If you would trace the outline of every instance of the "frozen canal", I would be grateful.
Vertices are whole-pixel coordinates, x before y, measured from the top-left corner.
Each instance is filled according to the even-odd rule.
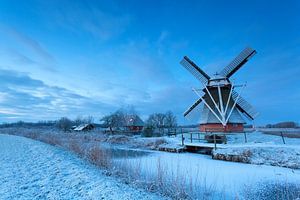
[[[240,163],[212,160],[210,156],[187,153],[176,154],[163,152],[154,152],[146,156],[125,159],[121,158],[117,159],[118,164],[126,165],[147,180],[156,179],[157,177],[162,176],[167,180],[180,184],[185,183],[188,189],[192,189],[196,196],[202,196],[203,193],[207,193],[215,195],[219,197],[222,196],[229,198],[242,197],[245,190],[250,189],[260,193],[259,189],[264,189],[263,186],[272,183],[278,183],[284,186],[288,184],[298,184],[300,181],[300,170],[294,170],[286,168],[270,166],[246,164]]]
[[[135,159],[131,156],[127,158],[117,158],[116,161],[119,165],[126,166],[142,177],[147,180],[157,180],[157,177],[164,178],[172,184],[183,184],[187,187],[187,191],[193,192],[196,197],[203,197],[203,194],[211,194],[215,197],[231,199],[234,198],[251,198],[244,195],[256,195],[265,193],[274,185],[279,186],[276,190],[280,190],[285,187],[287,188],[298,187],[290,190],[298,190],[297,194],[300,194],[300,170],[295,170],[287,168],[272,166],[248,164],[233,162],[229,162],[217,160],[213,160],[211,156],[199,154],[187,153],[179,153],[181,154],[154,151],[150,151],[151,153],[146,156],[138,155]],[[267,135],[259,133],[248,134],[248,143],[244,144],[243,135],[231,135],[228,141],[236,145],[266,145],[286,147],[296,148],[300,142],[300,139],[295,139],[287,138],[286,141],[291,145],[283,146],[281,137],[271,135]],[[282,198],[273,194],[269,194],[274,196],[275,199]],[[267,199],[273,199],[269,196],[264,198]],[[257,195],[252,198],[256,199]],[[276,191],[281,194],[281,192]]]

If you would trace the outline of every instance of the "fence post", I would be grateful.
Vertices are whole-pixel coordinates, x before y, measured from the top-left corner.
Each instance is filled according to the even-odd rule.
[[[281,136],[284,144],[286,144],[285,141],[283,134],[283,132],[281,132]]]
[[[213,134],[214,144],[214,148],[216,151],[217,146],[216,148],[216,134]]]
[[[184,139],[183,132],[181,130],[182,140],[182,146],[184,146]]]
[[[191,144],[193,140],[192,137],[192,131],[190,134],[190,138]]]
[[[247,136],[245,131],[244,133],[245,143],[247,143]]]

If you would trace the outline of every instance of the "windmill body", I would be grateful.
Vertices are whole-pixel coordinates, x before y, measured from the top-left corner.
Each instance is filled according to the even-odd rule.
[[[239,54],[234,60],[219,73],[216,74],[212,77],[209,76],[187,57],[185,56],[180,63],[198,79],[202,84],[202,89],[199,90],[193,89],[195,93],[200,97],[184,114],[185,117],[189,115],[195,108],[203,104],[202,109],[200,109],[200,131],[205,132],[243,132],[243,126],[246,122],[245,117],[252,121],[258,114],[253,107],[236,92],[235,88],[239,86],[233,85],[229,79],[233,74],[253,56],[257,51],[247,48]],[[241,85],[242,89],[246,86],[245,85]],[[201,96],[199,92],[204,93]]]

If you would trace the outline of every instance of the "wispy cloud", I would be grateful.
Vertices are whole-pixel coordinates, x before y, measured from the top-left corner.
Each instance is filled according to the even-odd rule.
[[[58,1],[60,2],[52,1],[54,2],[41,2],[40,6],[44,9],[41,15],[48,19],[49,17],[53,20],[53,24],[56,26],[58,25],[70,31],[77,33],[78,35],[82,35],[83,32],[91,35],[98,39],[105,41],[117,37],[121,34],[125,32],[129,25],[132,19],[130,15],[125,13],[115,5],[109,9],[109,12],[105,7],[105,3],[101,2],[94,4],[88,1],[74,1],[70,4],[65,5],[65,2]]]
[[[48,62],[55,62],[55,60],[53,56],[44,48],[42,47],[40,43],[27,35],[11,27],[3,26],[3,24],[0,28],[4,30],[7,34],[15,39],[33,51],[38,55]]]
[[[13,61],[17,64],[24,65],[28,65],[37,64],[37,62],[25,55],[14,49],[8,49],[7,51],[10,55],[11,56]]]
[[[46,48],[41,45],[36,39],[34,39],[23,32],[16,29],[10,26],[5,25],[0,23],[0,35],[3,39],[1,48],[0,49],[3,52],[1,56],[4,61],[8,62],[9,61],[12,65],[17,67],[25,65],[26,66],[33,66],[49,72],[54,72],[58,69],[54,68],[57,64],[57,62],[53,55],[48,52]],[[1,65],[4,65],[2,60]]]
[[[114,108],[110,104],[110,106],[100,101],[79,95],[73,92],[60,87],[52,87],[45,84],[41,81],[30,78],[27,74],[21,73],[14,71],[0,69],[0,82],[1,86],[0,91],[0,111],[2,120],[8,119],[30,120],[53,119],[63,116],[75,117],[77,115],[85,115],[89,114],[97,116],[101,116],[103,111],[107,111]]]

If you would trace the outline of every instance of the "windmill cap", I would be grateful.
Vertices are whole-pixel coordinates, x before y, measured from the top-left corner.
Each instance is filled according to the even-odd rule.
[[[227,78],[217,73],[213,75],[210,79],[211,80],[218,80],[227,79]]]
[[[210,78],[208,82],[208,86],[219,86],[226,85],[230,84],[230,81],[228,80],[229,79],[221,75],[217,74],[214,75]]]

